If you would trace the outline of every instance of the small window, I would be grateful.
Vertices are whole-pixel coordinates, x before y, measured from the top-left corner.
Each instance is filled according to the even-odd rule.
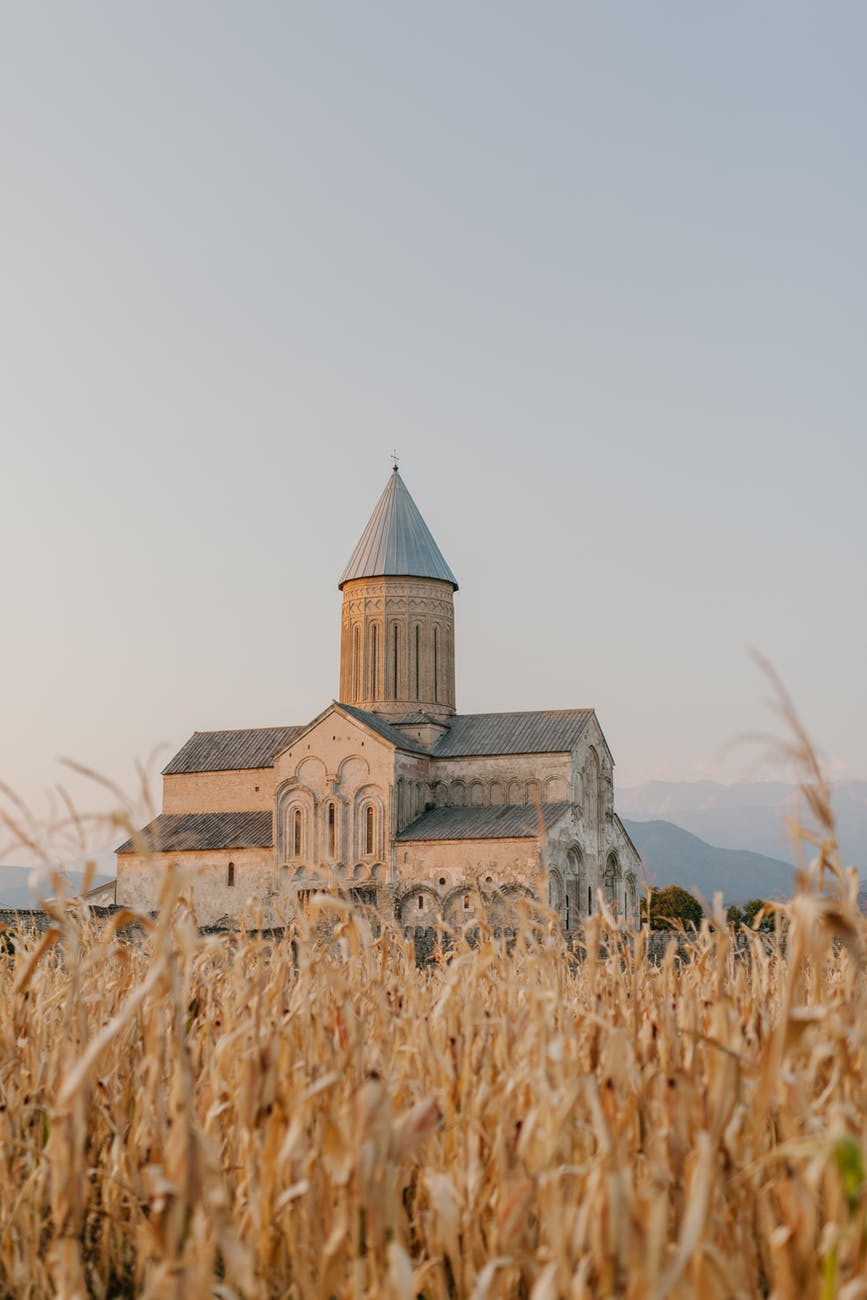
[[[367,855],[372,855],[374,851],[374,810],[372,806],[368,806],[366,812],[365,843],[365,851]]]
[[[333,859],[336,855],[336,813],[335,806],[332,802],[328,808],[328,834],[329,856]]]
[[[424,910],[424,896],[419,894],[418,899],[418,910]]]
[[[300,810],[296,810],[293,819],[293,856],[297,858],[301,856],[302,846],[302,814]]]
[[[471,904],[470,894],[464,896],[463,904],[464,910],[470,910]]]
[[[588,885],[587,894],[587,901],[588,915],[592,915],[592,890],[590,885]]]
[[[227,868],[227,887],[234,887],[235,883],[235,863],[230,861]]]

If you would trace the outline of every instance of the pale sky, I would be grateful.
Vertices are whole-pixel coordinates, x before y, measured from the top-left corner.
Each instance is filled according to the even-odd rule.
[[[595,706],[617,761],[616,781],[738,775],[752,753],[725,749],[740,735],[774,726],[750,646],[774,663],[838,775],[865,776],[867,610],[864,597],[865,524],[867,9],[861,4],[551,4],[22,3],[0,10],[0,402],[3,584],[0,779],[37,804],[66,754],[129,786],[134,766],[163,744],[154,772],[194,729],[306,722],[338,692],[339,576],[387,478],[395,445],[405,481],[457,577],[458,708],[466,711]]]

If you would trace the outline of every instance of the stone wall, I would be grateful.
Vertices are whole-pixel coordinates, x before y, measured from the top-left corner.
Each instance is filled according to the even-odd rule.
[[[275,877],[272,849],[233,849],[179,853],[123,854],[119,859],[116,899],[118,905],[146,912],[156,911],[163,881],[170,866],[179,866],[190,875],[194,908],[200,925],[212,925],[224,919],[229,927],[246,909],[249,913],[259,907],[268,911],[274,893]],[[229,863],[234,865],[233,884],[229,884]]]
[[[273,810],[275,777],[273,768],[163,775],[163,812],[169,814],[242,811],[269,811]]]
[[[437,806],[458,806],[521,805],[537,801],[549,803],[568,802],[571,797],[571,756],[567,754],[532,754],[438,759],[431,760],[430,775],[431,801]]]
[[[397,719],[421,711],[440,718],[455,712],[454,629],[453,588],[449,582],[433,579],[384,576],[351,580],[344,585],[341,638],[340,699]],[[397,682],[393,679],[397,657]]]

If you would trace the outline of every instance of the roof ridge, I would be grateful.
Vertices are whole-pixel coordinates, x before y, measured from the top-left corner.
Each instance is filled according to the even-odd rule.
[[[527,715],[532,714],[563,714],[581,712],[594,712],[594,706],[573,706],[568,708],[550,709],[529,709],[507,710],[475,711],[466,711],[452,715],[457,718],[464,717],[498,717]]]
[[[225,727],[196,730],[191,734],[196,735],[212,735],[243,731],[261,731],[282,730],[297,726],[301,727],[308,724],[294,724],[282,723],[264,726],[246,727]]]

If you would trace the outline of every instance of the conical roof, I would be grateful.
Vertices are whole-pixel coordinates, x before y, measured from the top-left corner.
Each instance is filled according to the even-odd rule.
[[[365,577],[384,576],[408,576],[437,579],[448,582],[457,590],[458,584],[395,466],[339,583],[340,589],[348,581]]]

